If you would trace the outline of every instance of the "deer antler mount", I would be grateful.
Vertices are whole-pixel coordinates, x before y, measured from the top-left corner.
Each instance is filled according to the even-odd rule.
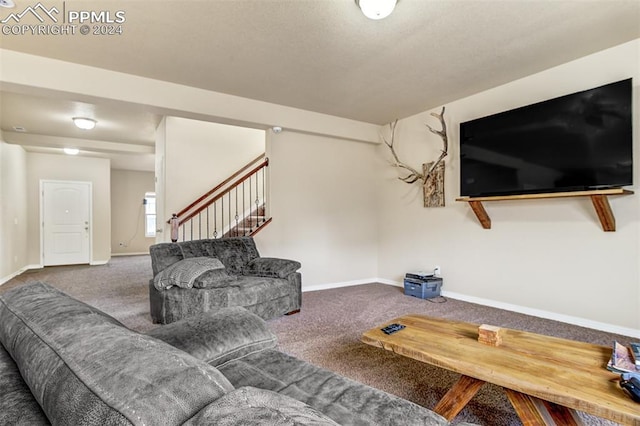
[[[424,207],[430,207],[445,206],[444,189],[444,159],[448,154],[448,138],[446,124],[444,119],[445,107],[442,107],[441,113],[430,113],[440,121],[441,130],[436,130],[428,124],[425,125],[431,132],[440,136],[443,142],[443,148],[439,156],[435,161],[423,164],[421,172],[401,161],[396,153],[394,145],[395,141],[395,132],[398,120],[396,120],[390,124],[391,136],[390,142],[383,135],[382,139],[389,148],[393,157],[393,166],[404,170],[410,174],[398,178],[406,183],[412,184],[418,181],[422,182],[424,193]]]

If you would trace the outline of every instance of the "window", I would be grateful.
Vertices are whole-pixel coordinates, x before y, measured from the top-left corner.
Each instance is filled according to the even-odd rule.
[[[145,215],[145,237],[156,237],[156,194],[153,192],[147,192],[144,199]]]

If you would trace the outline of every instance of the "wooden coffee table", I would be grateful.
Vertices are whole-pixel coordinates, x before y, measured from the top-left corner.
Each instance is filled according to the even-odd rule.
[[[420,315],[406,315],[363,333],[362,342],[461,374],[461,378],[445,395],[436,406],[434,410],[449,420],[453,419],[473,397],[484,383],[488,382],[502,387],[524,425],[577,425],[582,423],[574,410],[578,410],[624,424],[640,426],[640,404],[636,403],[620,388],[617,375],[608,371],[605,367],[611,355],[611,347],[595,345],[510,329],[500,329],[501,343],[496,347],[478,341],[478,324],[434,318]],[[391,323],[403,324],[407,328],[390,335],[385,334],[379,329]]]

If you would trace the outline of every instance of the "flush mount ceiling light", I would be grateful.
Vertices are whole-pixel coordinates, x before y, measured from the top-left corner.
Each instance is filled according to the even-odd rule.
[[[13,1],[11,0],[0,0],[0,7],[11,8],[13,8],[15,5]]]
[[[397,0],[355,0],[357,5],[359,6],[363,14],[368,18],[374,20],[379,20],[385,18],[390,15],[393,11],[395,7]]]
[[[97,122],[96,120],[88,118],[80,117],[73,117],[72,119],[75,125],[79,128],[85,130],[90,130],[94,128]]]
[[[67,147],[63,148],[64,153],[70,155],[76,155],[79,153],[79,149],[77,148],[65,148]]]

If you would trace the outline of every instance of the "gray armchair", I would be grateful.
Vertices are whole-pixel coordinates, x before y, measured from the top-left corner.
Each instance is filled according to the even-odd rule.
[[[149,283],[151,317],[154,323],[167,324],[181,319],[226,307],[241,306],[265,319],[298,312],[301,307],[301,275],[298,271],[302,265],[298,262],[286,259],[260,257],[254,241],[250,236],[229,238],[197,240],[177,243],[160,243],[150,247],[150,252],[154,277]]]

